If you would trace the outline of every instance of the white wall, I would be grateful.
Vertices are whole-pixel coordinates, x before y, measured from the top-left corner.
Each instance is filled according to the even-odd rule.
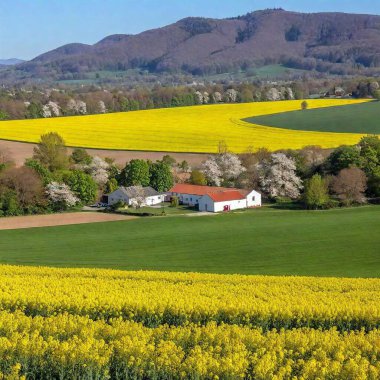
[[[262,205],[261,194],[254,190],[252,190],[246,197],[247,203],[247,207],[259,207]]]
[[[114,204],[119,201],[122,201],[129,205],[132,205],[133,201],[133,199],[129,199],[128,196],[119,189],[118,189],[108,195],[108,204],[110,205]],[[164,201],[166,195],[162,194],[158,194],[160,195],[151,196],[146,198],[145,201],[142,205],[154,205],[159,204]]]
[[[242,209],[247,208],[247,203],[246,199],[227,201],[219,202],[215,202],[207,195],[201,198],[199,202],[199,210],[201,211],[216,212],[223,212],[225,207],[225,206],[229,206],[229,210],[231,210]]]
[[[202,196],[195,195],[191,194],[179,193],[171,193],[172,196],[176,196],[178,197],[180,202],[186,205],[194,206],[197,205]]]
[[[164,194],[160,195],[162,194],[158,195],[152,196],[146,198],[145,200],[145,204],[149,206],[152,205],[156,205],[161,203],[164,202],[165,198],[165,196]]]
[[[225,206],[229,206],[229,210],[233,210],[242,209],[249,207],[261,207],[261,194],[255,191],[251,191],[247,196],[246,199],[220,202],[215,202],[207,195],[203,196],[199,201],[199,211],[218,212],[223,212],[225,207]]]
[[[214,212],[223,212],[225,206],[229,206],[229,209],[230,211],[238,209],[243,209],[247,208],[247,203],[246,199],[240,199],[242,200],[237,200],[221,202],[215,202],[214,205]]]

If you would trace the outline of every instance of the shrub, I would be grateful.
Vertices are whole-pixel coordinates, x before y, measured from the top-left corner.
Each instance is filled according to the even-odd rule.
[[[173,196],[171,199],[171,205],[169,206],[174,207],[178,207],[179,205],[179,198],[177,196]]]

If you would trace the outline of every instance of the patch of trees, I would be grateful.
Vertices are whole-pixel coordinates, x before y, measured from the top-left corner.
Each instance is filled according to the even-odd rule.
[[[301,32],[298,26],[294,25],[292,25],[285,33],[285,39],[290,42],[294,42],[298,41],[300,36],[301,36]]]
[[[161,193],[168,190],[173,186],[174,181],[171,164],[164,160],[153,162],[147,160],[137,159],[133,159],[126,164],[117,177],[118,184],[122,186],[144,186],[142,187],[150,186]]]
[[[83,149],[75,149],[70,155],[61,136],[55,133],[48,133],[41,136],[41,140],[35,149],[33,157],[26,160],[23,166],[15,167],[14,163],[6,152],[0,152],[0,216],[8,216],[43,213],[62,211],[94,202],[106,189],[111,187],[119,171],[113,163],[112,160],[89,156]]]
[[[187,32],[192,36],[194,36],[200,34],[211,33],[214,28],[212,24],[209,21],[202,18],[191,17],[185,19],[181,21],[181,28]]]
[[[51,132],[41,136],[40,142],[34,151],[33,157],[27,159],[22,167],[16,167],[8,153],[0,150],[0,216],[8,216],[59,212],[88,205],[100,199],[102,195],[115,191],[119,186],[150,186],[160,192],[168,191],[173,185],[175,172],[185,173],[190,169],[186,161],[178,163],[169,155],[164,156],[162,160],[154,162],[142,160],[132,160],[121,170],[114,163],[112,159],[91,156],[83,148],[76,148],[69,154],[62,137],[56,133]]]
[[[210,157],[198,168],[194,168],[187,179],[191,184],[256,189],[261,191],[266,199],[279,203],[292,202],[302,207],[313,209],[323,209],[340,206],[349,206],[355,204],[362,204],[370,200],[380,199],[380,139],[376,136],[366,136],[355,146],[342,146],[331,151],[323,149],[317,146],[309,146],[299,150],[290,150],[275,152],[270,152],[265,149],[256,150],[248,149],[244,154],[236,155],[230,152],[225,144],[219,144],[219,154]]]

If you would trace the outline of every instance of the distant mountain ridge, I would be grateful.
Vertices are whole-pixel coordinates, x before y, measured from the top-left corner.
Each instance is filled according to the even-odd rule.
[[[5,66],[10,66],[15,65],[26,61],[19,59],[15,58],[11,58],[9,59],[0,59],[0,65]]]
[[[146,31],[136,35],[111,35],[92,45],[76,43],[65,45],[41,55],[30,61],[17,65],[16,69],[37,77],[52,77],[57,78],[68,73],[84,73],[105,70],[117,71],[132,68],[144,69],[153,72],[184,72],[194,74],[222,73],[239,68],[259,67],[267,64],[280,63],[289,67],[341,74],[380,68],[380,16],[337,13],[318,13],[310,14],[291,12],[278,9],[252,12],[246,15],[227,19],[215,19],[195,17],[186,18],[165,27]]]

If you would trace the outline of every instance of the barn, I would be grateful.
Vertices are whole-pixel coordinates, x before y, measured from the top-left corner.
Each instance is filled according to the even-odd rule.
[[[214,187],[185,184],[176,184],[173,188],[169,190],[169,195],[178,197],[180,203],[191,206],[198,206],[200,211],[217,212],[230,211],[234,210],[261,206],[261,194],[254,190],[245,190],[233,188]]]
[[[155,190],[151,187],[132,186],[130,187],[120,187],[116,190],[108,195],[108,204],[111,205],[121,201],[129,205],[134,205],[138,204],[141,206],[145,206],[156,205],[164,202],[165,198],[165,194],[160,193]]]

